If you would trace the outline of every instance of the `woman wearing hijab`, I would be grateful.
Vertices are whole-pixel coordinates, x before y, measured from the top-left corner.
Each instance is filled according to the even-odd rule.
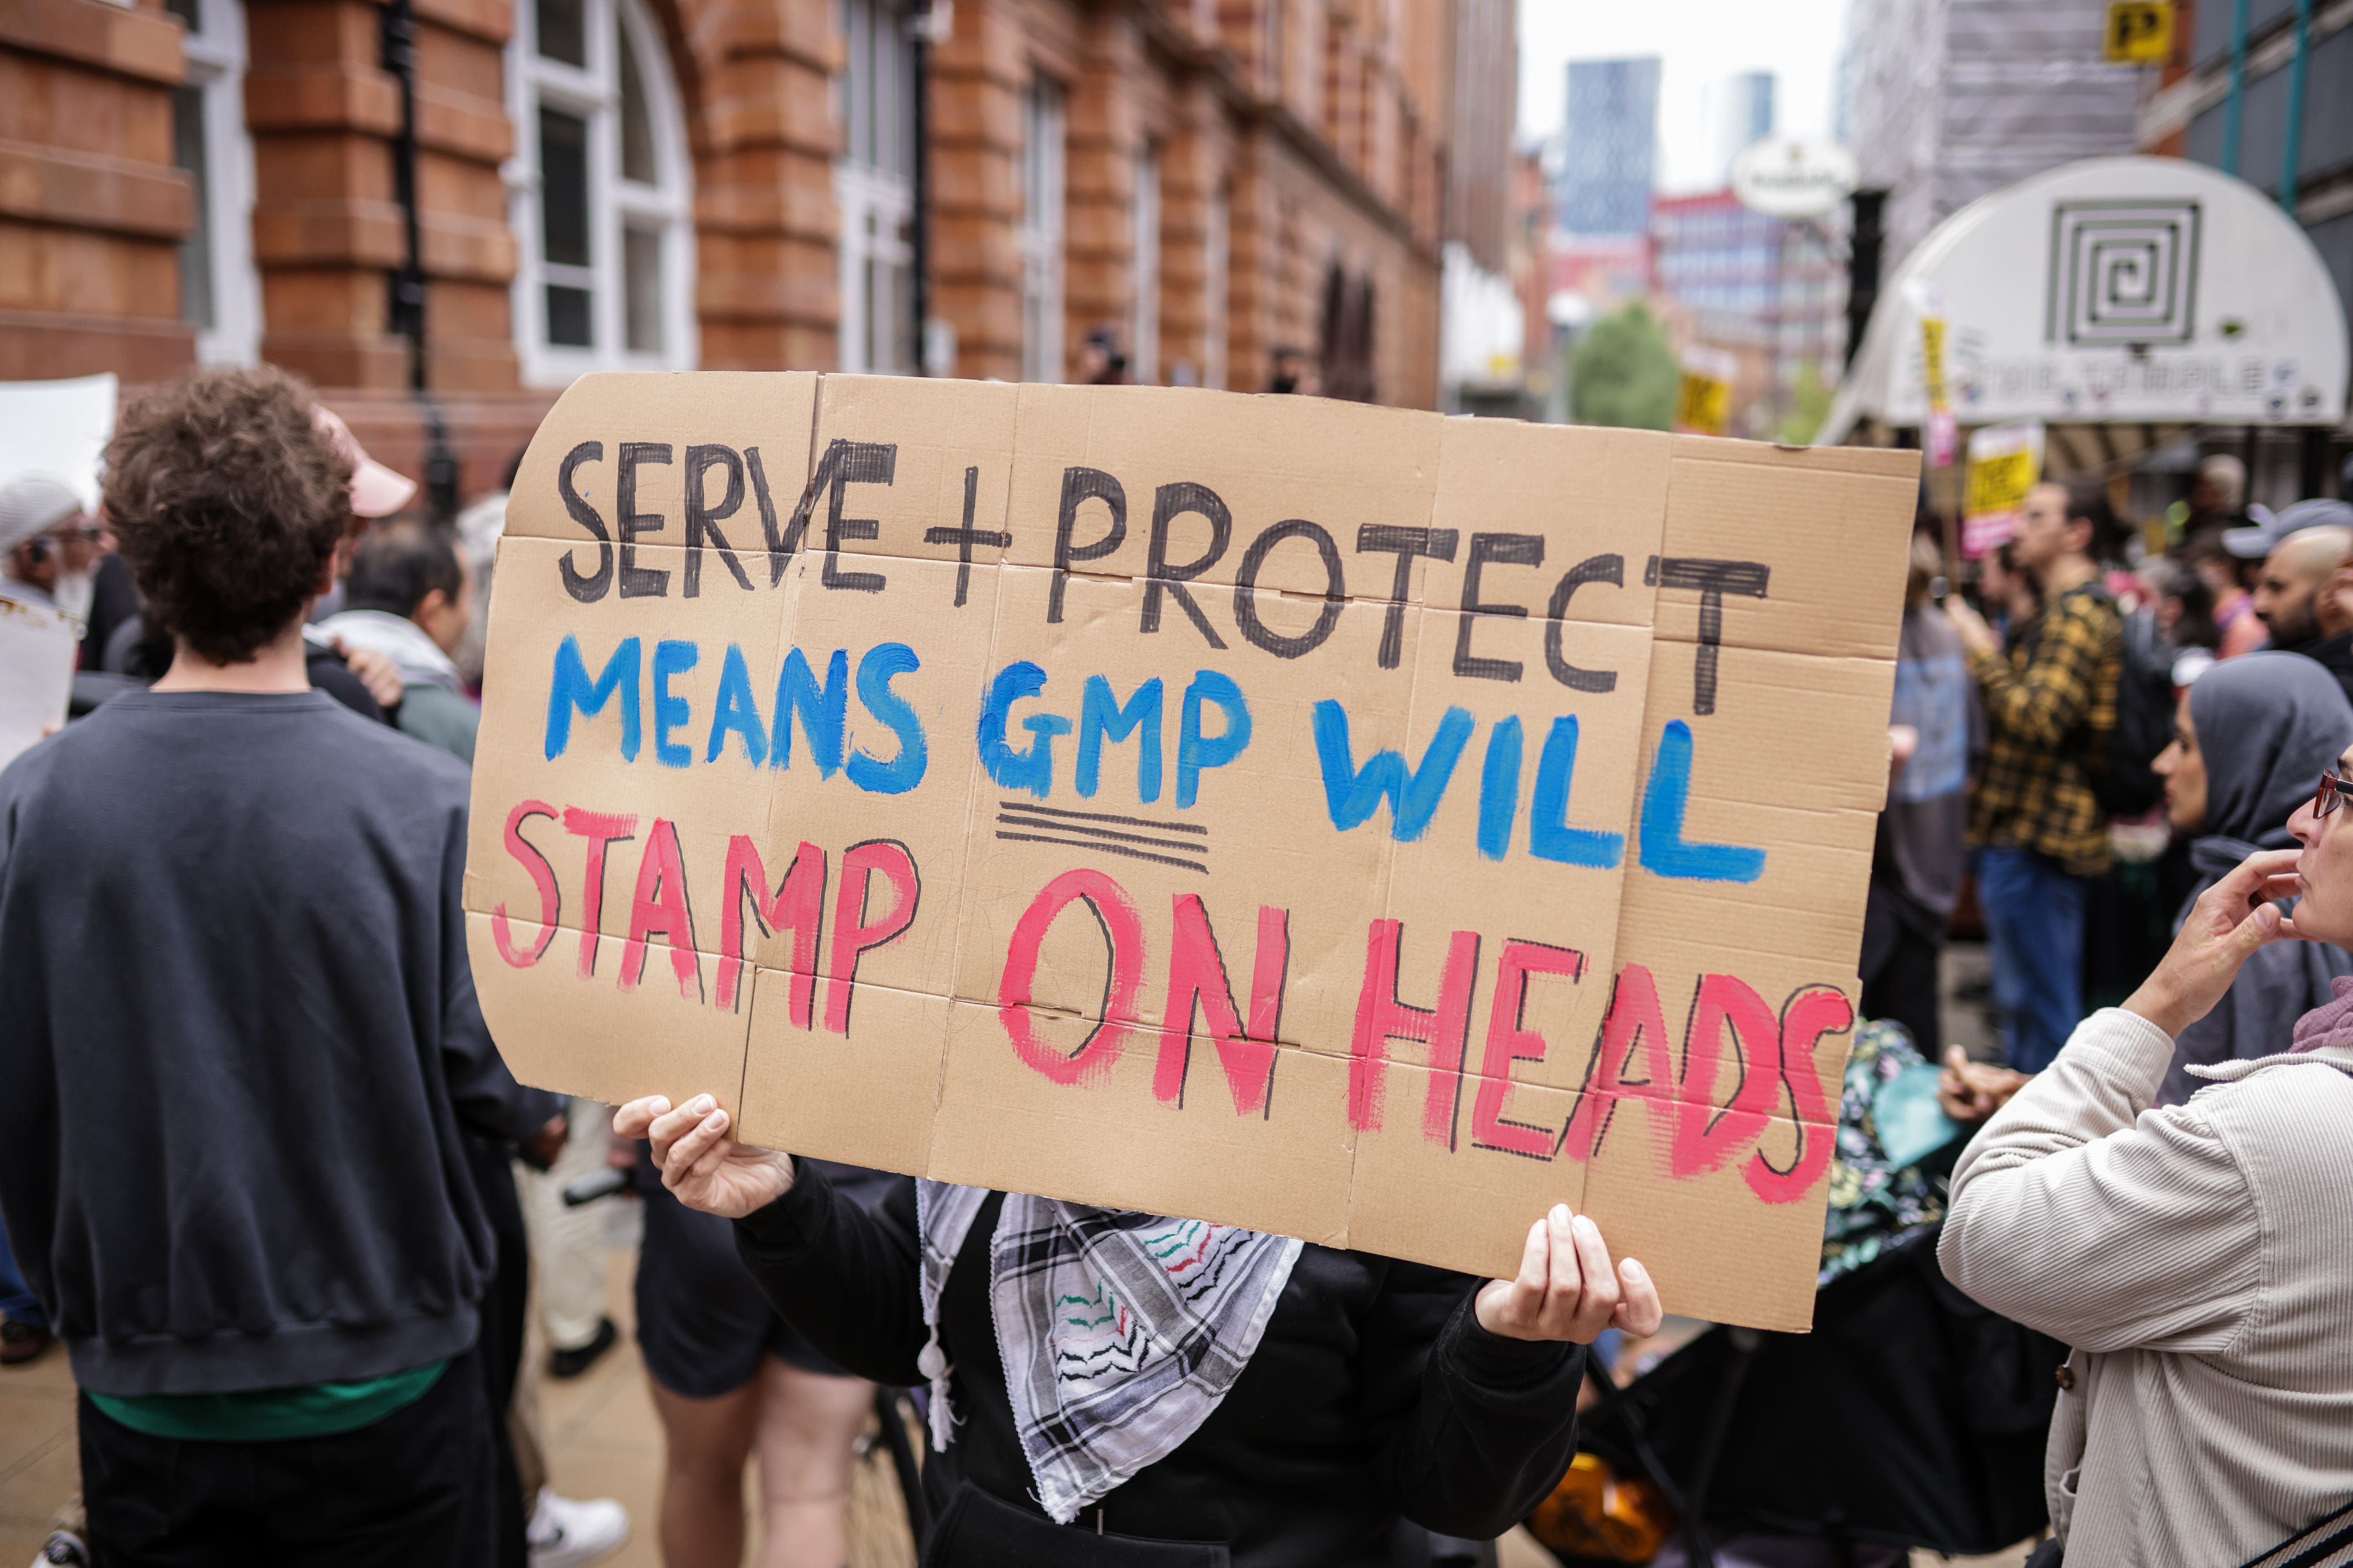
[[[2253,959],[2307,944],[2353,949],[2353,748],[2329,760],[2286,825],[2296,848],[2260,849],[2217,878],[2194,901],[2164,960],[2121,1008],[2103,1009],[2079,1025],[2053,1063],[1992,1117],[1957,1164],[1938,1255],[1948,1279],[1987,1308],[2072,1345],[2045,1454],[2045,1496],[2067,1568],[2201,1568],[2232,1563],[2339,1561],[2353,1515],[2353,1340],[2345,1330],[2353,1285],[2353,977],[2335,980],[2336,997],[2264,1039],[2233,1036],[2234,1058],[2189,1071],[2205,1086],[2184,1104],[2156,1104],[2179,1039],[2254,978]],[[2234,725],[2221,665],[2193,688],[2192,725],[2210,770],[2247,736]],[[2291,656],[2265,673],[2305,689]]]
[[[1444,1270],[1224,1226],[902,1178],[869,1210],[841,1195],[813,1163],[733,1142],[726,1113],[702,1095],[677,1107],[656,1096],[620,1108],[616,1131],[649,1139],[664,1183],[686,1205],[735,1219],[739,1251],[777,1310],[821,1352],[847,1371],[890,1384],[930,1384],[934,1457],[923,1476],[936,1520],[923,1555],[927,1568],[1320,1568],[1388,1563],[1389,1533],[1400,1515],[1444,1534],[1491,1539],[1524,1518],[1569,1466],[1585,1346],[1610,1325],[1641,1336],[1662,1321],[1655,1285],[1630,1258],[1614,1266],[1594,1222],[1559,1205],[1530,1228],[1518,1277],[1480,1284]]]
[[[2298,654],[2256,653],[2208,668],[2179,698],[2174,740],[2152,764],[2165,783],[2168,820],[2188,840],[2197,882],[2177,918],[2176,930],[2190,915],[2198,897],[2256,850],[2292,848],[2288,817],[2312,798],[2313,782],[2353,740],[2353,708],[2327,669]],[[2353,953],[2323,943],[2283,943],[2256,952],[2213,1012],[2181,1032],[2158,1103],[2178,1105],[2201,1086],[2189,1068],[2274,1053],[2297,1017],[2332,999],[2331,981],[2353,973]]]

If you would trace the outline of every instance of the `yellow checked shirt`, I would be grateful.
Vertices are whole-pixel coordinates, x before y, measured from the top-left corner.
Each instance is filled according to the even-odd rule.
[[[2031,848],[2056,859],[2073,876],[2097,876],[2111,864],[2106,816],[2092,792],[2089,767],[2103,761],[2116,724],[2117,693],[2122,669],[2122,621],[2114,605],[2093,583],[2070,590],[2016,630],[2007,653],[1970,653],[1968,664],[1981,690],[1989,738],[1988,755],[1971,804],[1968,834],[1970,845]]]

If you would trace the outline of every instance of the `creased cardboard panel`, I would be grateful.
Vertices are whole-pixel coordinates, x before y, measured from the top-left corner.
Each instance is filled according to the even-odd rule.
[[[1564,619],[1648,626],[1655,592],[1643,578],[1646,561],[1660,552],[1664,536],[1670,437],[1661,433],[1455,416],[1444,422],[1431,526],[1455,533],[1451,561],[1424,556],[1417,563],[1416,602],[1461,615],[1472,604],[1519,608],[1525,648],[1489,650],[1488,646],[1510,635],[1510,616],[1482,616],[1472,643],[1477,655],[1521,659],[1534,678],[1545,675],[1540,628],[1558,597]],[[1466,591],[1474,555],[1479,563],[1475,595]],[[1451,647],[1456,623],[1445,626]]]
[[[843,533],[839,541],[830,540],[832,485],[812,499],[805,549],[822,552],[837,543],[840,553],[993,564],[1004,557],[1004,544],[990,539],[926,538],[935,531],[1004,535],[1019,388],[1017,384],[914,377],[826,374],[820,381],[816,405],[815,464],[819,479],[830,479],[826,461],[838,441],[888,448],[891,480],[849,482],[842,487]],[[854,466],[861,469],[877,461],[880,454],[867,454]],[[841,565],[836,574],[879,568]],[[864,538],[858,523],[873,523],[873,536]]]
[[[976,566],[965,606],[953,606],[955,563],[924,560],[869,558],[889,574],[885,591],[868,593],[826,587],[820,556],[797,557],[783,588],[788,650],[797,650],[810,683],[846,682],[838,766],[820,755],[797,699],[786,763],[777,765],[778,737],[772,731],[768,769],[774,792],[762,851],[772,896],[806,844],[824,857],[828,869],[815,950],[816,972],[834,976],[854,963],[858,980],[936,995],[947,994],[955,971],[969,805],[978,767],[973,737],[993,633],[999,568]],[[769,921],[756,951],[764,966],[788,970],[808,940],[806,928]],[[885,946],[863,952],[855,928],[889,926],[902,910],[901,879],[913,869],[915,901],[911,922]]]
[[[1155,1094],[1163,1037],[1146,1027],[1094,1035],[1091,1019],[1018,1009],[1037,1059],[1072,1063],[1060,1083],[1018,1055],[998,1008],[955,1002],[929,1174],[939,1180],[1034,1193],[1060,1199],[1216,1221],[1344,1246],[1354,1139],[1345,1121],[1345,1064],[1310,1053],[1278,1049],[1268,1091],[1255,1114],[1237,1111],[1213,1046],[1194,1041],[1182,1105]]]
[[[1426,770],[1441,735],[1468,733],[1451,785],[1419,837],[1395,845],[1386,913],[1400,924],[1397,997],[1419,1008],[1440,1005],[1458,931],[1476,936],[1471,1035],[1474,1068],[1491,1033],[1514,1025],[1493,1015],[1501,963],[1513,942],[1544,947],[1525,989],[1504,1010],[1548,1044],[1544,1058],[1514,1068],[1521,1080],[1573,1089],[1582,1069],[1577,1044],[1593,1037],[1607,1006],[1632,841],[1625,827],[1634,815],[1643,749],[1643,691],[1649,675],[1650,637],[1643,627],[1570,624],[1563,626],[1566,653],[1584,668],[1618,669],[1620,682],[1610,694],[1577,693],[1532,676],[1512,683],[1452,676],[1451,635],[1444,629],[1420,638],[1413,718],[1403,756]],[[1353,834],[1390,834],[1398,818],[1385,808]],[[1571,961],[1583,972],[1576,983],[1546,971]],[[1419,1044],[1398,1042],[1394,1048],[1411,1061],[1427,1059]],[[1451,612],[1423,611],[1428,628],[1446,628]],[[1565,805],[1552,792],[1566,784]]]
[[[676,549],[687,546],[684,489],[691,446],[724,447],[732,455],[702,468],[702,502],[750,581],[765,584],[767,563],[760,491],[746,451],[755,448],[768,503],[781,530],[801,496],[810,469],[808,447],[818,378],[812,373],[702,373],[685,374],[603,373],[581,376],[565,390],[533,437],[510,496],[505,535],[554,539],[575,545],[570,557],[585,578],[598,574],[601,555],[593,526],[573,515],[574,504],[586,508],[618,546],[632,542]],[[729,575],[714,547],[706,549],[697,571],[703,591],[711,591],[712,574]],[[633,477],[635,525],[624,522],[617,491],[625,466]],[[599,455],[582,454],[572,467],[571,489],[577,502],[568,502],[558,479],[568,459],[585,442],[601,445]],[[649,449],[624,465],[622,445],[670,448],[668,462]],[[730,469],[740,468],[741,489],[730,509]]]
[[[1007,565],[993,668],[1029,660],[1044,673],[1045,687],[1007,711],[1008,743],[1047,745],[1054,765],[1025,785],[977,779],[959,996],[995,1004],[1015,931],[1048,883],[1066,871],[1087,868],[1114,881],[1136,913],[1145,954],[1135,1016],[1151,1023],[1163,1018],[1176,899],[1201,898],[1239,1004],[1246,1006],[1261,909],[1287,910],[1290,963],[1282,1010],[1282,1038],[1314,1049],[1345,1050],[1368,923],[1381,912],[1391,842],[1380,823],[1335,835],[1318,764],[1313,711],[1317,701],[1338,701],[1350,714],[1350,742],[1360,756],[1405,744],[1410,669],[1382,670],[1370,657],[1320,651],[1289,661],[1249,647],[1210,653],[1187,627],[1155,638],[1131,635],[1140,584],[1092,578],[1071,579],[1060,625],[1044,620],[1050,572]],[[1099,1012],[1105,984],[1105,938],[1080,905],[1056,918],[1041,950],[1032,1001],[1081,1012]],[[1192,805],[1179,805],[1186,694],[1205,670],[1229,682],[1250,721],[1249,743],[1229,763],[1199,769]],[[1150,679],[1162,682],[1158,790],[1145,800],[1146,727],[1100,746],[1095,794],[1080,795],[1076,779],[1089,679],[1102,676],[1112,701],[1132,703]],[[1370,649],[1382,606],[1340,604],[1328,648]],[[1219,701],[1205,696],[1198,722],[1205,738],[1224,734],[1230,716]],[[1024,726],[1039,718],[1068,721],[1071,731],[1042,742]],[[1404,634],[1411,647],[1417,613],[1409,611]]]
[[[1392,1062],[1383,1070],[1377,1124],[1358,1131],[1348,1228],[1349,1247],[1491,1278],[1509,1278],[1516,1271],[1529,1226],[1557,1202],[1581,1211],[1586,1205],[1586,1169],[1557,1152],[1558,1132],[1567,1126],[1578,1099],[1574,1093],[1531,1084],[1510,1084],[1501,1089],[1496,1119],[1484,1124],[1502,1142],[1482,1135],[1480,1076],[1435,1073],[1409,1063]],[[1624,1255],[1625,1244],[1605,1230],[1614,1252]],[[1536,1144],[1549,1142],[1555,1152],[1535,1153]]]
[[[673,949],[657,938],[647,942],[640,971],[619,939],[590,939],[574,929],[546,928],[510,907],[505,918],[470,910],[465,914],[470,966],[484,1018],[504,1061],[522,1083],[613,1103],[659,1092],[681,1101],[695,1092],[711,1092],[733,1114],[740,1105],[745,1036],[745,1016],[714,1005],[721,962],[712,954]]]
[[[1583,1204],[1618,1256],[1634,1256],[1652,1274],[1668,1312],[1788,1331],[1804,1331],[1810,1326],[1834,1129],[1773,1119],[1761,1127],[1719,1120],[1709,1133],[1707,1113],[1638,1098],[1618,1102],[1587,1176]],[[1679,1131],[1691,1152],[1686,1173],[1677,1175],[1674,1154]],[[1777,1201],[1764,1201],[1758,1188],[1773,1193]]]
[[[1141,577],[1147,574],[1155,513],[1164,486],[1198,486],[1208,490],[1231,518],[1227,544],[1214,552],[1214,522],[1201,510],[1171,511],[1165,531],[1166,564],[1187,570],[1214,554],[1190,582],[1232,584],[1266,530],[1295,519],[1313,523],[1332,542],[1348,596],[1386,599],[1391,591],[1395,556],[1356,552],[1363,527],[1428,528],[1437,483],[1441,416],[1309,398],[1147,387],[1089,387],[1023,384],[1010,503],[1011,561],[1052,567],[1067,471],[1076,466],[1111,476],[1125,509],[1124,528],[1115,530],[1109,502],[1091,498],[1077,505],[1071,539],[1078,549],[1109,548],[1073,562],[1071,570],[1095,575]],[[1259,587],[1323,596],[1330,586],[1326,568],[1313,542],[1303,536],[1270,545],[1256,577]],[[1241,640],[1232,622],[1213,623],[1226,641]],[[1187,499],[1170,491],[1172,508]]]
[[[1730,646],[1868,658],[1893,658],[1900,619],[1906,554],[1917,496],[1916,462],[1874,455],[1858,468],[1760,444],[1675,437],[1662,555],[1693,570],[1708,562],[1767,567],[1763,596],[1752,594],[1753,583],[1721,593],[1722,639]],[[1699,639],[1705,596],[1696,586],[1677,586],[1663,569],[1654,620],[1661,637]]]
[[[809,986],[805,1024],[797,992],[800,977],[773,969],[760,970],[753,994],[738,1136],[759,1146],[917,1175],[925,1173],[930,1161],[934,1105],[945,1042],[949,1004],[945,997],[826,977]],[[846,1033],[832,1029],[837,1005]]]
[[[1759,952],[1807,958],[1827,976],[1848,976],[1854,969],[1876,813],[1886,789],[1885,720],[1891,667],[1880,661],[1809,658],[1733,648],[1718,649],[1715,712],[1699,715],[1694,699],[1704,650],[1688,643],[1655,642],[1647,704],[1642,795],[1629,848],[1632,864],[1620,939],[1620,963],[1640,958],[1643,942],[1665,931],[1698,938],[1729,952]]]
[[[502,539],[490,632],[481,737],[473,770],[467,907],[485,911],[498,904],[537,915],[543,890],[534,873],[549,877],[560,924],[582,926],[596,905],[596,930],[626,938],[635,923],[684,921],[693,934],[681,939],[713,953],[720,950],[725,868],[731,837],[763,832],[775,780],[765,767],[745,756],[741,737],[716,728],[719,693],[733,658],[748,671],[748,692],[764,709],[776,683],[781,595],[763,586],[747,593],[731,585],[691,601],[673,595],[580,603],[565,590],[557,566],[564,548],[545,539]],[[640,560],[677,566],[681,552],[645,548]]]

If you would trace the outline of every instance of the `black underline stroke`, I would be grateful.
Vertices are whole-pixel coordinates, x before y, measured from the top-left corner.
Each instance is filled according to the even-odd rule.
[[[1008,808],[1000,810],[997,820],[1001,825],[1083,835],[1091,838],[1098,838],[1198,854],[1206,852],[1206,845],[1192,840],[1173,840],[1081,825],[1031,817]]]
[[[1057,845],[1088,849],[1188,869],[1204,874],[1208,873],[1208,867],[1198,862],[1172,858],[1092,840],[1059,838],[998,830],[994,836],[1001,840]]]
[[[1206,825],[1183,822],[1165,822],[1123,816],[1093,813],[1001,800],[1000,808],[1020,810],[1044,816],[1059,816],[1207,836],[1209,830]]]

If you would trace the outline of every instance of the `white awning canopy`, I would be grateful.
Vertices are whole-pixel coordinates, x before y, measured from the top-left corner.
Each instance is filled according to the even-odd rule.
[[[1917,428],[1929,418],[1920,323],[1926,314],[1945,319],[1948,402],[1965,427],[2036,418],[2049,425],[2338,425],[2346,416],[2348,347],[2345,310],[2322,260],[2302,230],[2253,185],[2203,165],[2170,158],[2110,157],[2069,163],[1974,202],[1935,228],[1883,285],[1859,353],[1817,440],[1837,444],[1863,422]]]

